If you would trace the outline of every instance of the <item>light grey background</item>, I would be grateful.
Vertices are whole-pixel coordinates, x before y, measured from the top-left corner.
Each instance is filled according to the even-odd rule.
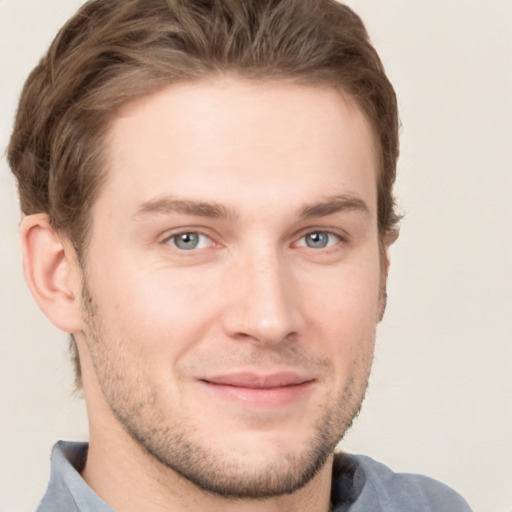
[[[399,94],[402,123],[402,149],[397,190],[405,217],[400,239],[392,251],[388,314],[380,327],[373,379],[363,413],[341,448],[371,455],[397,470],[425,473],[447,482],[466,497],[476,512],[512,512],[512,35],[512,0],[352,0],[349,4],[363,17]],[[82,400],[72,396],[72,378],[66,354],[67,337],[52,327],[35,306],[23,282],[17,232],[19,217],[14,184],[4,158],[0,161],[0,512],[27,512],[34,509],[47,483],[50,446],[59,438],[87,439],[87,424]],[[18,94],[25,78],[62,24],[82,1],[76,0],[0,0],[0,148],[7,144]]]

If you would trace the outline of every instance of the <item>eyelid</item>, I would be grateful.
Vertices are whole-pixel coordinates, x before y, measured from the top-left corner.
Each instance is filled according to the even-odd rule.
[[[170,240],[184,234],[196,234],[205,237],[209,240],[208,246],[200,248],[194,249],[196,251],[208,248],[214,246],[221,246],[215,235],[208,232],[210,230],[197,226],[185,226],[166,231],[160,238],[161,245],[168,245],[181,252],[187,252],[183,249],[178,248],[175,244],[170,244]],[[346,231],[341,228],[337,228],[321,226],[319,227],[310,227],[302,229],[293,236],[292,246],[308,247],[304,244],[299,244],[307,235],[315,233],[322,233],[336,237],[339,243],[348,243],[350,240],[350,236]],[[337,245],[336,243],[323,248],[328,249]],[[194,252],[191,249],[189,252]]]
[[[307,235],[315,233],[322,233],[334,236],[338,238],[340,242],[344,243],[348,243],[350,240],[350,235],[344,229],[338,228],[320,226],[318,227],[309,227],[301,230],[293,236],[294,241],[292,245],[296,245],[299,240],[303,240]]]
[[[202,237],[206,237],[210,242],[207,247],[203,247],[192,250],[198,250],[209,248],[208,247],[216,245],[217,243],[212,235],[205,232],[205,229],[193,226],[185,227],[176,228],[172,230],[166,232],[160,239],[160,243],[164,245],[169,245],[180,252],[188,252],[174,245],[169,242],[174,238],[178,237],[185,234],[196,234]]]
[[[312,230],[314,231],[309,231],[300,237],[297,241],[297,245],[300,247],[305,247],[309,249],[316,250],[326,250],[330,249],[334,247],[343,241],[340,235],[331,231],[321,230]],[[314,234],[320,234],[327,235],[328,239],[326,247],[319,247],[317,248],[308,246],[306,241],[305,241],[308,236]],[[335,240],[333,242],[332,239],[334,236]]]
[[[192,251],[204,249],[210,245],[212,241],[208,236],[200,233],[188,232],[173,235],[168,239],[168,243],[171,242],[173,246],[179,250]],[[192,235],[197,236],[197,246],[191,247],[187,249],[179,246],[179,238],[185,235]],[[205,243],[205,239],[207,240]]]

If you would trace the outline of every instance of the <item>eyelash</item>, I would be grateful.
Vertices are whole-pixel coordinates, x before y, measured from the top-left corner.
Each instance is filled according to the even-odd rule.
[[[162,242],[164,244],[170,245],[177,250],[184,253],[189,252],[194,252],[198,250],[206,249],[215,244],[215,243],[212,237],[198,230],[191,229],[189,230],[184,230],[167,236]],[[317,229],[319,230],[310,230],[302,234],[291,246],[300,247],[304,247],[315,251],[318,250],[327,250],[332,249],[339,244],[347,241],[347,237],[333,231]],[[198,237],[198,246],[189,248],[178,247],[179,237],[184,237],[187,235]],[[327,236],[326,245],[318,247],[312,247],[308,245],[307,238],[312,236],[317,235],[321,237]],[[210,241],[205,244],[204,239]]]
[[[324,249],[328,250],[345,240],[339,234],[331,231],[323,230],[312,230],[314,231],[309,231],[301,236],[296,244],[301,247],[305,247],[317,250]],[[327,237],[326,244],[325,246],[316,247],[312,247],[308,245],[307,238],[311,236],[316,235],[320,237]],[[302,241],[305,243],[298,243]]]
[[[189,230],[187,231],[182,231],[178,233],[175,233],[167,237],[163,241],[163,243],[172,245],[172,246],[180,251],[186,252],[190,252],[206,248],[207,247],[194,247],[187,250],[178,246],[177,243],[180,237],[184,237],[188,235],[197,236],[199,239],[198,243],[201,244],[201,237],[204,243],[204,238],[208,239],[211,242],[207,245],[209,246],[213,241],[211,237],[199,231]]]

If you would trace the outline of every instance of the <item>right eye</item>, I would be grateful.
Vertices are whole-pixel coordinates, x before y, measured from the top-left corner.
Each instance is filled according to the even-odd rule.
[[[183,232],[181,233],[175,234],[166,239],[166,243],[170,244],[180,250],[186,251],[190,251],[194,250],[201,249],[208,247],[212,244],[212,240],[206,235],[196,232]]]

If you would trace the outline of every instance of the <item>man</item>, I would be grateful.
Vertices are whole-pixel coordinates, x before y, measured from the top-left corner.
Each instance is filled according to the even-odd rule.
[[[145,0],[97,0],[86,4],[65,26],[25,85],[9,149],[9,161],[18,181],[23,218],[21,230],[26,280],[38,305],[54,324],[72,335],[78,385],[83,386],[90,424],[90,444],[58,443],[53,451],[51,484],[38,510],[118,511],[245,510],[361,511],[366,510],[470,510],[461,497],[441,484],[425,477],[395,474],[374,460],[333,452],[362,405],[371,365],[376,327],[385,310],[388,249],[398,234],[392,194],[398,150],[396,98],[359,18],[346,7],[328,0],[181,1]]]

